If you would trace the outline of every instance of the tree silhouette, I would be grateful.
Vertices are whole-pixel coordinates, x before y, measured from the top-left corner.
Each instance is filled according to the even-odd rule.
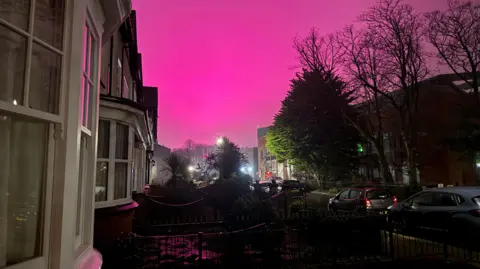
[[[187,186],[189,174],[188,169],[188,162],[180,156],[174,153],[164,159],[164,167],[162,168],[162,172],[167,172],[171,178],[167,181],[165,185],[170,188],[174,188],[183,187]]]
[[[241,174],[241,168],[248,163],[244,154],[240,152],[239,148],[236,144],[232,142],[226,137],[224,137],[221,144],[217,145],[215,152],[211,153],[207,156],[206,163],[209,167],[218,171],[219,173],[219,179],[224,179],[231,178],[233,174]]]
[[[351,103],[354,99],[351,92],[347,91],[343,82],[337,77],[321,71],[304,71],[291,81],[291,89],[283,101],[279,113],[275,116],[273,128],[267,132],[267,148],[281,161],[287,159],[297,167],[303,167],[312,172],[319,183],[326,179],[344,180],[346,177],[350,178],[355,166],[357,154],[357,145],[360,139],[357,131],[343,118],[343,114],[354,114]]]
[[[428,38],[431,44],[436,48],[438,58],[442,64],[447,65],[468,87],[474,90],[477,105],[480,105],[480,100],[478,96],[478,92],[480,84],[480,33],[480,4],[469,1],[462,2],[453,0],[449,0],[447,10],[430,12],[426,14],[428,24],[427,29]],[[458,87],[458,93],[466,94],[463,87]]]

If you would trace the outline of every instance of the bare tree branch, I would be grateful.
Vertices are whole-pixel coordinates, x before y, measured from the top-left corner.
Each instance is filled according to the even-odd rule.
[[[438,11],[430,12],[426,14],[427,24],[426,33],[430,42],[437,50],[440,63],[447,65],[450,69],[468,85],[472,88],[476,97],[477,105],[480,105],[480,100],[478,96],[479,85],[480,53],[480,4],[473,3],[472,1],[462,2],[454,0],[450,0],[448,9],[442,12]]]

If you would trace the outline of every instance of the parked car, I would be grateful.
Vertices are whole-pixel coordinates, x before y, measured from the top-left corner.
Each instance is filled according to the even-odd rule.
[[[350,188],[344,189],[332,198],[329,199],[328,206],[328,211],[346,211],[364,213],[370,213],[387,214],[389,207],[397,203],[397,198],[388,189],[382,188],[369,187],[367,188]]]
[[[296,180],[284,180],[281,185],[282,190],[293,189],[301,189],[305,187],[305,184],[300,182]]]
[[[396,230],[401,230],[424,229],[449,231],[457,233],[463,233],[480,235],[480,187],[447,187],[443,188],[428,189],[420,192],[410,197],[401,203],[394,205],[390,208],[390,216]]]

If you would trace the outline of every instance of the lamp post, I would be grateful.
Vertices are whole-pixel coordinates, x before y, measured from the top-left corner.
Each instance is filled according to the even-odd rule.
[[[220,158],[219,169],[220,170],[219,173],[219,179],[223,178],[223,173],[222,169],[223,163],[222,158]],[[219,147],[223,145],[224,144],[224,140],[222,136],[218,137],[216,141],[216,145]]]

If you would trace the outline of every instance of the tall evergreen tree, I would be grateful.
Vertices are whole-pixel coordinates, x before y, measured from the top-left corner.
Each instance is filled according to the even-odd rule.
[[[345,84],[342,80],[328,72],[302,70],[304,71],[291,80],[291,88],[283,102],[279,113],[275,116],[273,128],[267,133],[267,147],[280,161],[288,159],[295,166],[308,170],[314,175],[318,182],[325,180],[343,180],[350,177],[354,170],[357,154],[357,146],[360,140],[357,130],[345,121],[344,113],[354,117],[352,103],[355,99],[350,91],[346,90]]]

